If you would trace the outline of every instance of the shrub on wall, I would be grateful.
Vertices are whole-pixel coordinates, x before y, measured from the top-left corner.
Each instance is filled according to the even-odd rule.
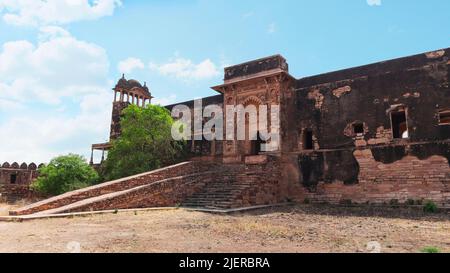
[[[430,201],[427,201],[424,206],[424,208],[423,208],[425,212],[432,213],[436,213],[438,211],[438,207],[437,206],[434,202]]]
[[[61,156],[52,159],[48,165],[39,168],[39,176],[31,186],[36,191],[46,195],[56,195],[93,185],[98,182],[99,178],[98,174],[92,167],[88,165],[86,161],[81,155],[70,154],[69,155]]]

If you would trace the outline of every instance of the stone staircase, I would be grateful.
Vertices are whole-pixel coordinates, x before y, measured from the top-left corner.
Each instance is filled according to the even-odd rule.
[[[237,200],[243,191],[244,191],[252,187],[251,183],[239,182],[235,181],[223,183],[222,181],[216,181],[210,184],[209,184],[200,192],[196,193],[189,197],[183,202],[180,204],[184,207],[197,208],[223,209],[227,209],[236,207],[240,207]]]
[[[245,165],[241,164],[232,164],[228,165],[224,165],[221,170],[220,176],[215,178],[215,180],[208,184],[200,191],[193,194],[180,204],[184,207],[195,208],[226,209],[238,207],[240,202],[239,198],[241,197],[242,193],[249,189],[253,186],[251,182],[247,181],[246,182]]]
[[[10,212],[11,216],[30,215],[35,215],[39,216],[65,213],[155,207],[171,207],[178,206],[194,208],[225,209],[270,204],[280,202],[279,187],[279,168],[275,161],[262,164],[218,164],[213,162],[197,161],[190,161],[149,172],[108,182],[67,193],[44,200]]]
[[[264,167],[271,164],[266,164],[250,165],[242,163],[240,164],[226,164],[221,167],[220,177],[210,183],[206,184],[204,188],[185,199],[181,204],[183,207],[194,208],[221,209],[228,209],[258,205],[272,204],[279,201],[277,192],[279,176],[268,174]]]

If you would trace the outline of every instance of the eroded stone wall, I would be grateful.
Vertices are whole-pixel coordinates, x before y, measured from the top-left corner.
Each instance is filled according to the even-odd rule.
[[[425,159],[421,159],[412,155],[407,155],[391,163],[384,163],[376,160],[371,149],[365,149],[361,150],[354,150],[353,154],[357,162],[359,170],[356,183],[348,184],[341,180],[325,181],[322,176],[314,184],[309,181],[304,181],[300,178],[301,187],[297,187],[296,197],[298,202],[307,199],[315,202],[346,203],[411,203],[412,200],[417,204],[426,200],[431,200],[442,206],[450,205],[450,166],[446,157],[437,155],[433,155]],[[300,168],[301,174],[305,171]]]
[[[24,163],[20,165],[15,162],[11,164],[5,161],[0,167],[0,199],[7,201],[12,201],[23,198],[29,198],[37,196],[34,192],[30,190],[30,185],[38,176],[38,166],[33,163],[28,164]]]
[[[283,177],[289,177],[291,195],[298,200],[307,199],[337,203],[345,201],[383,203],[428,199],[443,205],[450,205],[449,195],[450,171],[449,165],[450,155],[450,124],[440,121],[440,115],[450,109],[449,69],[450,49],[436,51],[300,79],[297,81],[296,98],[296,114],[287,122],[295,125],[284,128],[284,143],[289,145],[288,149],[293,156],[287,161],[283,173]],[[394,113],[402,113],[406,119],[396,124]],[[309,131],[313,137],[308,136]]]

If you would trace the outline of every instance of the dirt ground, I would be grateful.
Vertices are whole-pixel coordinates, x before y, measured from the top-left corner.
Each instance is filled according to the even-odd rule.
[[[214,214],[182,210],[168,210],[129,212],[68,218],[35,220],[22,222],[0,222],[0,252],[167,252],[368,252],[372,251],[391,252],[419,252],[426,247],[435,247],[444,252],[450,252],[450,215],[446,213],[430,215],[417,210],[393,208],[340,208],[324,206],[295,205],[227,215]],[[0,209],[6,209],[4,204]]]
[[[7,216],[10,210],[13,210],[27,205],[32,203],[32,201],[30,200],[23,200],[13,203],[2,203],[2,201],[0,201],[0,216]]]

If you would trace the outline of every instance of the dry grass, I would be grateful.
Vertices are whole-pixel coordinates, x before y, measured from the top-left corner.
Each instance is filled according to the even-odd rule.
[[[298,205],[290,207],[268,209],[230,215],[220,215],[180,210],[132,212],[60,219],[40,220],[18,223],[0,222],[0,252],[66,252],[72,250],[70,242],[80,242],[81,252],[368,252],[367,244],[372,241],[379,242],[382,252],[419,252],[426,247],[434,247],[444,252],[450,251],[450,218],[449,214],[428,215],[416,210],[396,209],[375,209],[319,207]]]

